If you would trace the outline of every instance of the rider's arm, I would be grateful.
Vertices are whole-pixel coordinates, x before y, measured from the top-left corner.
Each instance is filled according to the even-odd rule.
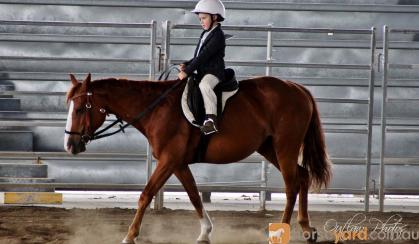
[[[198,67],[206,62],[215,54],[221,50],[225,48],[225,39],[223,34],[222,31],[219,31],[214,33],[214,35],[208,42],[205,46],[203,46],[201,50],[197,56],[191,60],[189,64],[187,64],[185,68],[185,72],[189,75],[191,75]]]

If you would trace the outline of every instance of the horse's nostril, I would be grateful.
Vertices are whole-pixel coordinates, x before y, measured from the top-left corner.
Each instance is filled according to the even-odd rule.
[[[78,148],[76,144],[75,144],[73,140],[69,140],[66,144],[66,151],[69,153],[73,154],[77,154],[78,152]]]

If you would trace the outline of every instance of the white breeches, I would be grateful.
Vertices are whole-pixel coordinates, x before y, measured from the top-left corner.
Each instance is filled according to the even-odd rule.
[[[213,90],[214,88],[220,81],[217,77],[211,74],[206,74],[202,79],[200,82],[199,87],[201,91],[203,97],[205,109],[206,114],[212,114],[217,115],[217,98]]]

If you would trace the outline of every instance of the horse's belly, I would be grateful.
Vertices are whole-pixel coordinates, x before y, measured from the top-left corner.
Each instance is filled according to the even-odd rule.
[[[219,163],[219,164],[236,162],[244,159],[249,156],[258,149],[262,142],[256,138],[251,139],[243,138],[234,138],[222,136],[217,135],[212,138],[209,144],[205,157],[205,162],[210,163]]]

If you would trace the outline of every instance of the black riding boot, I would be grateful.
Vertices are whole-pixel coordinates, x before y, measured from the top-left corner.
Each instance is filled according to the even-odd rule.
[[[217,119],[216,115],[211,114],[207,114],[206,116],[206,120],[204,122],[202,127],[201,125],[201,131],[206,135],[207,135],[218,132],[217,125]]]

